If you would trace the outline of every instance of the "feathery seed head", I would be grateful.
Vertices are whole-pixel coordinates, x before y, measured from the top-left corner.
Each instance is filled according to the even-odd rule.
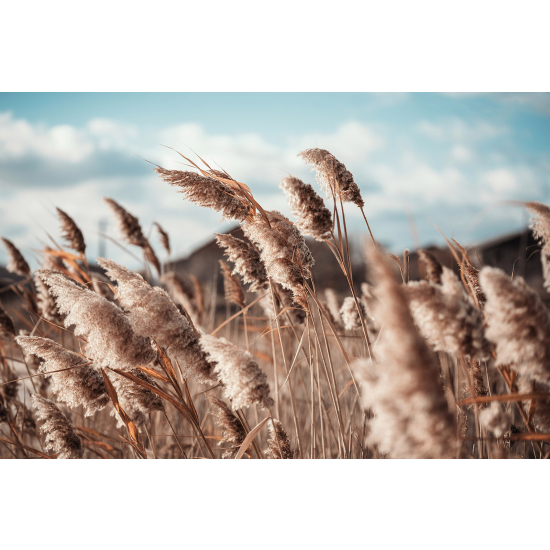
[[[326,193],[327,198],[338,197],[339,193],[343,202],[354,202],[358,207],[362,208],[364,204],[359,187],[355,182],[352,175],[341,162],[336,159],[329,151],[317,148],[304,150],[298,156],[308,164],[313,165],[312,170],[316,169],[316,178]]]
[[[136,246],[143,247],[146,240],[138,219],[126,210],[114,200],[110,198],[104,198],[104,200],[114,213],[118,224],[120,233],[127,242]]]
[[[81,254],[85,254],[86,244],[83,235],[81,231],[74,221],[69,215],[59,208],[56,208],[58,215],[60,219],[63,236],[71,249]]]
[[[1,238],[7,250],[9,259],[6,267],[9,272],[17,274],[24,277],[30,276],[31,272],[30,268],[28,264],[19,250],[11,241],[3,237]]]
[[[63,323],[63,317],[58,312],[54,297],[50,293],[48,287],[44,284],[39,275],[35,271],[33,278],[36,291],[36,300],[39,313],[45,319],[55,324]]]
[[[76,432],[73,426],[66,417],[53,402],[37,394],[31,394],[33,406],[37,411],[36,417],[44,422],[40,428],[40,431],[45,434],[45,449],[59,453],[58,459],[79,459],[83,458],[83,449],[81,441]]]
[[[499,269],[485,266],[481,271],[479,279],[487,300],[485,305],[486,337],[496,345],[497,364],[510,364],[521,374],[543,383],[550,383],[550,318],[550,314],[537,294],[529,288],[521,277],[515,277],[513,281],[506,273]]]
[[[198,382],[214,382],[210,367],[199,345],[197,336],[187,317],[181,314],[176,306],[165,291],[158,287],[152,287],[144,280],[142,276],[108,259],[98,258],[98,264],[105,269],[108,277],[117,282],[117,298],[128,314],[127,319],[135,333],[144,339],[153,338],[166,352],[171,357],[177,360],[183,372],[185,377],[191,377]]]
[[[2,307],[0,304],[0,337],[9,338],[13,338],[15,335],[15,329],[13,321]]]
[[[354,364],[358,377],[364,382],[363,402],[366,408],[372,407],[376,417],[370,421],[371,432],[369,436],[370,441],[379,445],[381,450],[389,453],[394,458],[450,458],[455,455],[456,431],[454,419],[449,410],[443,389],[439,381],[439,369],[430,350],[415,328],[403,290],[395,279],[387,259],[375,247],[369,246],[368,267],[374,277],[377,300],[375,314],[382,327],[377,343],[376,354],[378,365],[371,361],[359,360]]]
[[[246,436],[246,432],[243,427],[241,422],[230,409],[225,402],[218,399],[210,393],[207,393],[206,396],[211,406],[212,413],[215,416],[218,427],[222,429],[222,440],[217,444],[227,443],[231,443],[231,448],[225,451],[222,456],[223,459],[233,459],[237,453]]]
[[[418,282],[409,282],[404,288],[415,323],[423,336],[432,345],[435,350],[480,359],[488,358],[492,350],[492,346],[485,338],[481,311],[474,304],[470,297],[466,293],[463,286],[455,274],[445,266],[442,270],[441,285],[424,281]]]
[[[17,336],[16,341],[26,353],[35,355],[44,360],[39,366],[38,371],[47,375],[53,381],[51,391],[57,395],[57,399],[65,403],[71,408],[81,405],[85,408],[85,416],[92,416],[96,411],[101,410],[110,402],[102,375],[92,368],[86,358],[63,348],[62,346],[47,338],[26,336]]]
[[[361,320],[356,305],[354,297],[346,297],[341,308],[339,317],[342,319],[345,329],[352,331],[361,328]],[[358,303],[365,320],[367,317],[367,312],[362,300],[358,299]]]
[[[267,409],[273,405],[273,401],[269,396],[269,386],[267,382],[267,376],[261,370],[248,351],[242,351],[224,338],[218,338],[214,336],[203,334],[199,340],[208,360],[213,364],[213,369],[219,380],[223,383],[225,392],[234,410],[256,404]]]
[[[162,244],[168,255],[170,255],[171,251],[170,244],[170,239],[168,233],[161,227],[159,223],[155,222],[154,223],[154,224],[157,228],[160,238]]]
[[[147,365],[155,360],[156,355],[151,348],[149,338],[136,334],[133,330],[130,322],[119,307],[63,274],[52,270],[38,270],[38,274],[56,298],[56,302],[60,313],[65,314],[65,328],[75,324],[75,335],[84,336],[87,341],[85,348],[85,354],[93,361],[96,368],[112,366],[124,370],[128,368],[140,365]]]
[[[266,212],[271,226],[268,226],[262,216],[258,215],[251,220],[247,220],[243,225],[243,229],[246,235],[260,249],[260,256],[269,277],[284,288],[293,292],[294,300],[305,309],[308,309],[307,298],[304,283],[304,278],[310,278],[310,269],[315,262],[298,228],[292,224],[280,212]]]
[[[225,248],[225,256],[235,265],[233,273],[240,275],[243,281],[248,284],[250,292],[256,292],[268,288],[268,281],[266,269],[257,250],[250,244],[229,234],[216,234],[216,239],[219,246]]]
[[[500,438],[509,430],[513,420],[509,412],[510,411],[504,411],[501,404],[497,402],[492,402],[490,406],[481,411],[479,415],[479,420],[482,426],[494,434],[495,437]]]
[[[224,281],[224,288],[225,298],[228,303],[234,303],[243,309],[246,305],[245,296],[241,285],[236,275],[233,275],[227,263],[222,260],[219,260]]]
[[[547,206],[538,202],[528,202],[525,207],[532,215],[530,222],[530,226],[533,231],[534,235],[542,245],[541,254],[541,260],[543,272],[544,286],[546,290],[550,291],[550,208]]]
[[[440,284],[443,271],[441,264],[433,254],[427,250],[422,249],[418,251],[418,261],[419,267],[424,274],[424,278],[429,282],[435,284]]]
[[[468,367],[473,383],[474,397],[481,397],[489,395],[489,392],[486,386],[484,377],[482,371],[480,361],[474,358],[471,358],[468,363]],[[486,403],[479,403],[478,406],[480,410],[485,408],[489,405]]]
[[[293,453],[289,438],[280,421],[276,419],[270,419],[267,424],[269,434],[268,449],[264,451],[268,459],[293,459]]]
[[[282,179],[280,186],[286,195],[292,212],[297,219],[296,225],[302,234],[311,236],[320,241],[324,241],[330,238],[332,231],[332,217],[330,212],[325,206],[322,198],[316,194],[312,186],[304,183],[299,179],[292,176],[288,176]]]
[[[251,207],[244,203],[230,187],[217,179],[206,177],[190,171],[168,170],[158,166],[155,170],[163,180],[171,185],[181,188],[181,192],[187,200],[199,206],[208,208],[221,213],[227,221],[235,220],[240,222],[244,221],[251,211]],[[216,175],[225,179],[231,179],[225,174],[216,172]]]
[[[456,240],[452,239],[453,243],[458,247],[462,255],[462,263],[459,264],[460,270],[471,292],[480,308],[483,308],[486,300],[486,298],[481,288],[479,281],[479,270],[473,266],[469,257],[468,253]]]
[[[139,220],[120,205],[114,200],[110,198],[104,198],[104,200],[114,213],[119,226],[119,230],[124,240],[130,244],[141,247],[145,247],[146,240],[141,227]]]

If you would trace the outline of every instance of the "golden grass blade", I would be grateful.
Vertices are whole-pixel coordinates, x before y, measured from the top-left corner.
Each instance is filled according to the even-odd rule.
[[[0,437],[0,441],[9,444],[16,446],[38,455],[39,456],[44,459],[53,459],[58,455],[54,455],[50,456],[43,453],[31,447],[26,446],[12,441],[6,438],[2,437]]]
[[[256,427],[251,430],[245,438],[239,449],[238,453],[236,454],[235,459],[241,459],[244,454],[261,429],[267,422],[270,419],[267,417],[259,423]]]
[[[165,383],[169,383],[170,382],[168,378],[167,378],[161,374],[155,369],[141,366],[137,366],[138,369],[153,377],[154,378],[159,380]]]
[[[116,391],[104,369],[102,369],[102,372],[109,396],[126,427],[131,438],[138,450],[142,458],[147,458],[145,450],[139,441],[137,428],[133,422],[120,405]]]
[[[498,402],[514,402],[525,401],[533,399],[546,399],[550,398],[550,393],[530,393],[520,394],[515,393],[511,394],[498,395],[486,396],[482,396],[474,398],[470,397],[456,402],[457,407],[477,403],[486,403],[495,401]]]

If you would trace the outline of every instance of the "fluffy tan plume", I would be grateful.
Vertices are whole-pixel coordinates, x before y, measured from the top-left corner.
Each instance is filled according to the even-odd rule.
[[[15,329],[13,321],[10,317],[2,307],[0,304],[0,337],[11,338],[15,337]]]
[[[496,345],[496,360],[498,364],[511,364],[520,374],[544,383],[550,384],[550,315],[540,298],[525,282],[522,277],[515,277],[513,281],[506,273],[499,269],[485,266],[480,273],[480,282],[487,299],[485,306],[486,337]]]
[[[482,371],[480,362],[476,359],[470,359],[468,363],[468,367],[473,383],[474,397],[481,397],[489,395],[489,391],[488,391]],[[477,405],[481,410],[487,407],[487,403],[481,403]]]
[[[105,269],[107,274],[112,280],[117,282],[117,298],[128,314],[127,318],[136,334],[142,337],[153,338],[159,346],[165,349],[168,356],[177,361],[185,377],[190,377],[196,381],[202,383],[215,381],[210,366],[199,344],[197,336],[187,317],[181,314],[166,292],[158,287],[152,287],[138,274],[107,259],[99,258],[97,263]]]
[[[293,459],[293,453],[289,438],[280,421],[276,419],[270,419],[267,424],[269,435],[268,448],[265,452],[268,459]]]
[[[31,394],[33,406],[37,411],[36,416],[39,420],[43,420],[40,430],[45,436],[45,449],[59,453],[57,459],[79,459],[83,458],[83,449],[81,441],[76,432],[73,426],[66,417],[53,402],[37,394]]]
[[[154,223],[154,224],[157,228],[157,230],[159,234],[161,242],[168,255],[170,255],[171,251],[169,234],[163,229],[159,223],[155,222]]]
[[[325,206],[322,198],[316,193],[311,185],[306,184],[296,177],[288,176],[282,179],[280,187],[286,194],[292,212],[296,219],[296,225],[303,234],[311,236],[320,241],[324,241],[330,238],[332,231],[332,217],[330,212]]]
[[[361,328],[361,320],[356,305],[354,297],[346,297],[341,307],[339,317],[341,318],[346,330],[355,330]],[[367,312],[362,300],[358,299],[358,303],[365,320],[367,317]]]
[[[249,352],[241,350],[225,339],[203,334],[200,340],[201,345],[206,354],[207,358],[213,365],[214,371],[218,378],[223,383],[225,393],[230,400],[234,410],[256,404],[267,409],[273,405],[273,401],[269,395],[269,386],[267,382],[267,376],[261,370]]]
[[[222,260],[219,260],[224,281],[224,288],[225,298],[228,303],[234,303],[243,309],[246,305],[245,295],[237,276],[233,275],[230,268],[227,263]]]
[[[312,165],[316,172],[316,177],[321,186],[329,199],[340,194],[343,202],[352,202],[361,208],[365,205],[359,188],[355,182],[352,175],[341,162],[334,157],[329,151],[317,148],[304,150],[298,156],[308,164]]]
[[[36,300],[38,311],[43,318],[55,324],[63,324],[63,316],[58,313],[57,306],[54,298],[49,292],[48,288],[40,278],[36,271],[33,276],[36,293]]]
[[[158,166],[155,170],[163,180],[171,185],[181,188],[181,192],[187,200],[199,206],[209,208],[217,212],[221,212],[224,218],[229,221],[234,220],[241,222],[249,215],[251,208],[241,200],[233,190],[229,186],[218,180],[213,178],[202,176],[194,172],[173,170],[167,170]],[[226,179],[230,179],[226,174],[218,173],[218,176]]]
[[[64,322],[66,328],[75,325],[75,335],[84,337],[86,341],[85,354],[93,361],[96,368],[112,366],[123,370],[151,363],[156,359],[156,353],[151,349],[150,339],[135,333],[128,318],[124,314],[121,309],[111,302],[61,273],[53,270],[39,270],[37,273],[55,297],[60,312],[66,315]]]
[[[219,246],[225,248],[225,255],[235,266],[233,273],[240,275],[244,283],[249,284],[249,289],[252,293],[268,288],[268,282],[267,273],[258,251],[250,244],[229,234],[216,234],[216,239]]]
[[[211,410],[216,419],[217,426],[222,429],[222,439],[218,444],[228,443],[232,446],[224,452],[222,456],[223,459],[233,459],[237,453],[246,436],[246,432],[243,427],[241,422],[225,403],[208,392],[207,398],[211,406]]]
[[[32,354],[43,359],[37,371],[51,377],[52,381],[51,391],[57,395],[57,400],[65,403],[71,408],[81,405],[85,408],[85,416],[92,416],[95,412],[103,409],[109,403],[109,399],[103,378],[89,363],[85,357],[69,351],[48,338],[25,336],[17,336],[16,341],[27,354]]]
[[[462,255],[462,263],[459,264],[461,272],[469,288],[480,308],[483,308],[486,300],[485,296],[479,282],[479,270],[473,266],[467,252],[456,240],[452,239],[453,243],[458,247]]]
[[[28,264],[19,250],[11,241],[3,237],[2,236],[2,240],[7,250],[9,259],[6,267],[8,271],[19,275],[25,277],[30,276],[31,272],[30,268]]]
[[[421,333],[436,350],[458,355],[481,359],[488,358],[493,348],[485,337],[481,312],[466,293],[462,284],[455,274],[446,267],[442,269],[441,285],[425,282],[409,282],[404,288],[414,320]]]
[[[443,271],[441,264],[433,254],[427,250],[422,249],[418,251],[418,261],[419,267],[425,278],[429,282],[435,284],[440,284]]]
[[[82,232],[74,221],[69,215],[59,208],[56,208],[59,217],[64,238],[68,244],[69,248],[83,255],[84,255],[86,247],[85,241]]]
[[[497,402],[492,402],[490,406],[481,411],[479,415],[479,420],[482,426],[483,426],[492,433],[495,437],[500,438],[509,430],[512,423],[512,418],[509,411],[504,411],[502,405]]]
[[[110,198],[103,198],[114,213],[118,223],[120,232],[125,241],[131,244],[139,247],[143,249],[144,256],[149,263],[154,266],[160,275],[161,270],[160,263],[154,251],[149,242],[143,233],[139,220],[126,210],[114,200]]]
[[[266,268],[267,274],[272,280],[293,293],[294,300],[306,310],[308,306],[304,278],[310,278],[310,269],[313,265],[314,261],[303,237],[297,227],[292,224],[280,212],[268,212],[267,215],[271,226],[266,225],[264,218],[258,214],[254,219],[246,221],[243,225],[243,229],[246,235],[260,249],[260,257]]]
[[[403,290],[394,278],[393,271],[385,257],[370,245],[368,257],[368,267],[374,277],[377,302],[375,314],[382,327],[376,346],[376,358],[380,363],[362,360],[355,363],[355,370],[363,383],[363,402],[366,408],[371,408],[376,416],[370,422],[371,431],[368,439],[393,458],[453,458],[456,451],[456,427],[439,380],[439,369],[433,354],[417,331],[407,305]]]
[[[534,236],[538,239],[542,246],[541,253],[541,260],[543,273],[544,285],[545,289],[550,291],[550,208],[547,206],[538,202],[529,202],[525,204],[527,209],[531,214],[530,226],[533,230]]]

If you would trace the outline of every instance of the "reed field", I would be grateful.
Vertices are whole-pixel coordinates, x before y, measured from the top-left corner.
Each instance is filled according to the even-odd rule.
[[[42,267],[34,273],[14,242],[3,239],[9,255],[8,270],[20,278],[0,293],[0,454],[1,458],[186,459],[548,458],[550,454],[550,314],[540,296],[519,277],[479,264],[473,250],[447,238],[457,269],[442,266],[427,249],[417,252],[422,281],[410,281],[408,250],[397,256],[382,249],[368,223],[368,208],[350,171],[327,150],[310,148],[299,155],[315,172],[316,187],[288,175],[279,184],[290,205],[292,219],[257,202],[252,188],[201,160],[183,157],[191,171],[168,170],[156,165],[156,174],[189,202],[218,212],[224,219],[240,224],[245,240],[228,233],[215,235],[224,256],[219,269],[224,282],[224,296],[217,296],[216,285],[173,269],[170,238],[159,219],[151,236],[115,198],[105,198],[105,207],[119,224],[118,244],[143,262],[139,274],[106,258],[88,258],[83,234],[69,212],[57,209],[62,234],[49,237],[52,245],[41,250]],[[337,261],[348,290],[346,295],[318,287],[311,271],[315,261],[304,237],[323,243]],[[550,291],[550,207],[534,202],[524,204],[531,216],[531,227],[538,238],[545,288]],[[364,219],[363,253],[368,270],[354,270],[346,218],[351,209],[359,209]],[[8,290],[17,299],[6,301]]]

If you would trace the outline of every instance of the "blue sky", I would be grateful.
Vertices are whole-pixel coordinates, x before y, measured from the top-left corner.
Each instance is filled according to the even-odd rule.
[[[395,253],[415,246],[408,219],[413,214],[422,245],[443,242],[433,224],[465,243],[475,243],[522,227],[527,220],[521,208],[501,205],[505,200],[537,200],[550,203],[550,94],[508,93],[453,94],[303,93],[50,93],[2,93],[0,97],[0,234],[13,240],[32,261],[34,252],[46,241],[46,231],[56,238],[60,237],[53,207],[58,206],[73,216],[87,237],[91,259],[98,254],[98,220],[109,219],[108,233],[116,237],[116,230],[102,196],[112,197],[138,216],[147,232],[156,220],[171,233],[175,257],[184,255],[227,227],[217,214],[184,202],[176,190],[163,183],[139,156],[169,168],[181,168],[177,154],[161,145],[168,145],[189,156],[191,148],[204,158],[218,163],[235,178],[249,185],[263,207],[290,213],[278,184],[287,172],[314,184],[314,177],[296,156],[303,148],[324,147],[334,153],[354,175],[363,192],[368,217],[375,236]],[[365,232],[360,211],[349,205],[350,229],[358,236]],[[110,243],[108,255],[131,266],[133,260]],[[5,262],[4,250],[0,250],[0,264]]]

